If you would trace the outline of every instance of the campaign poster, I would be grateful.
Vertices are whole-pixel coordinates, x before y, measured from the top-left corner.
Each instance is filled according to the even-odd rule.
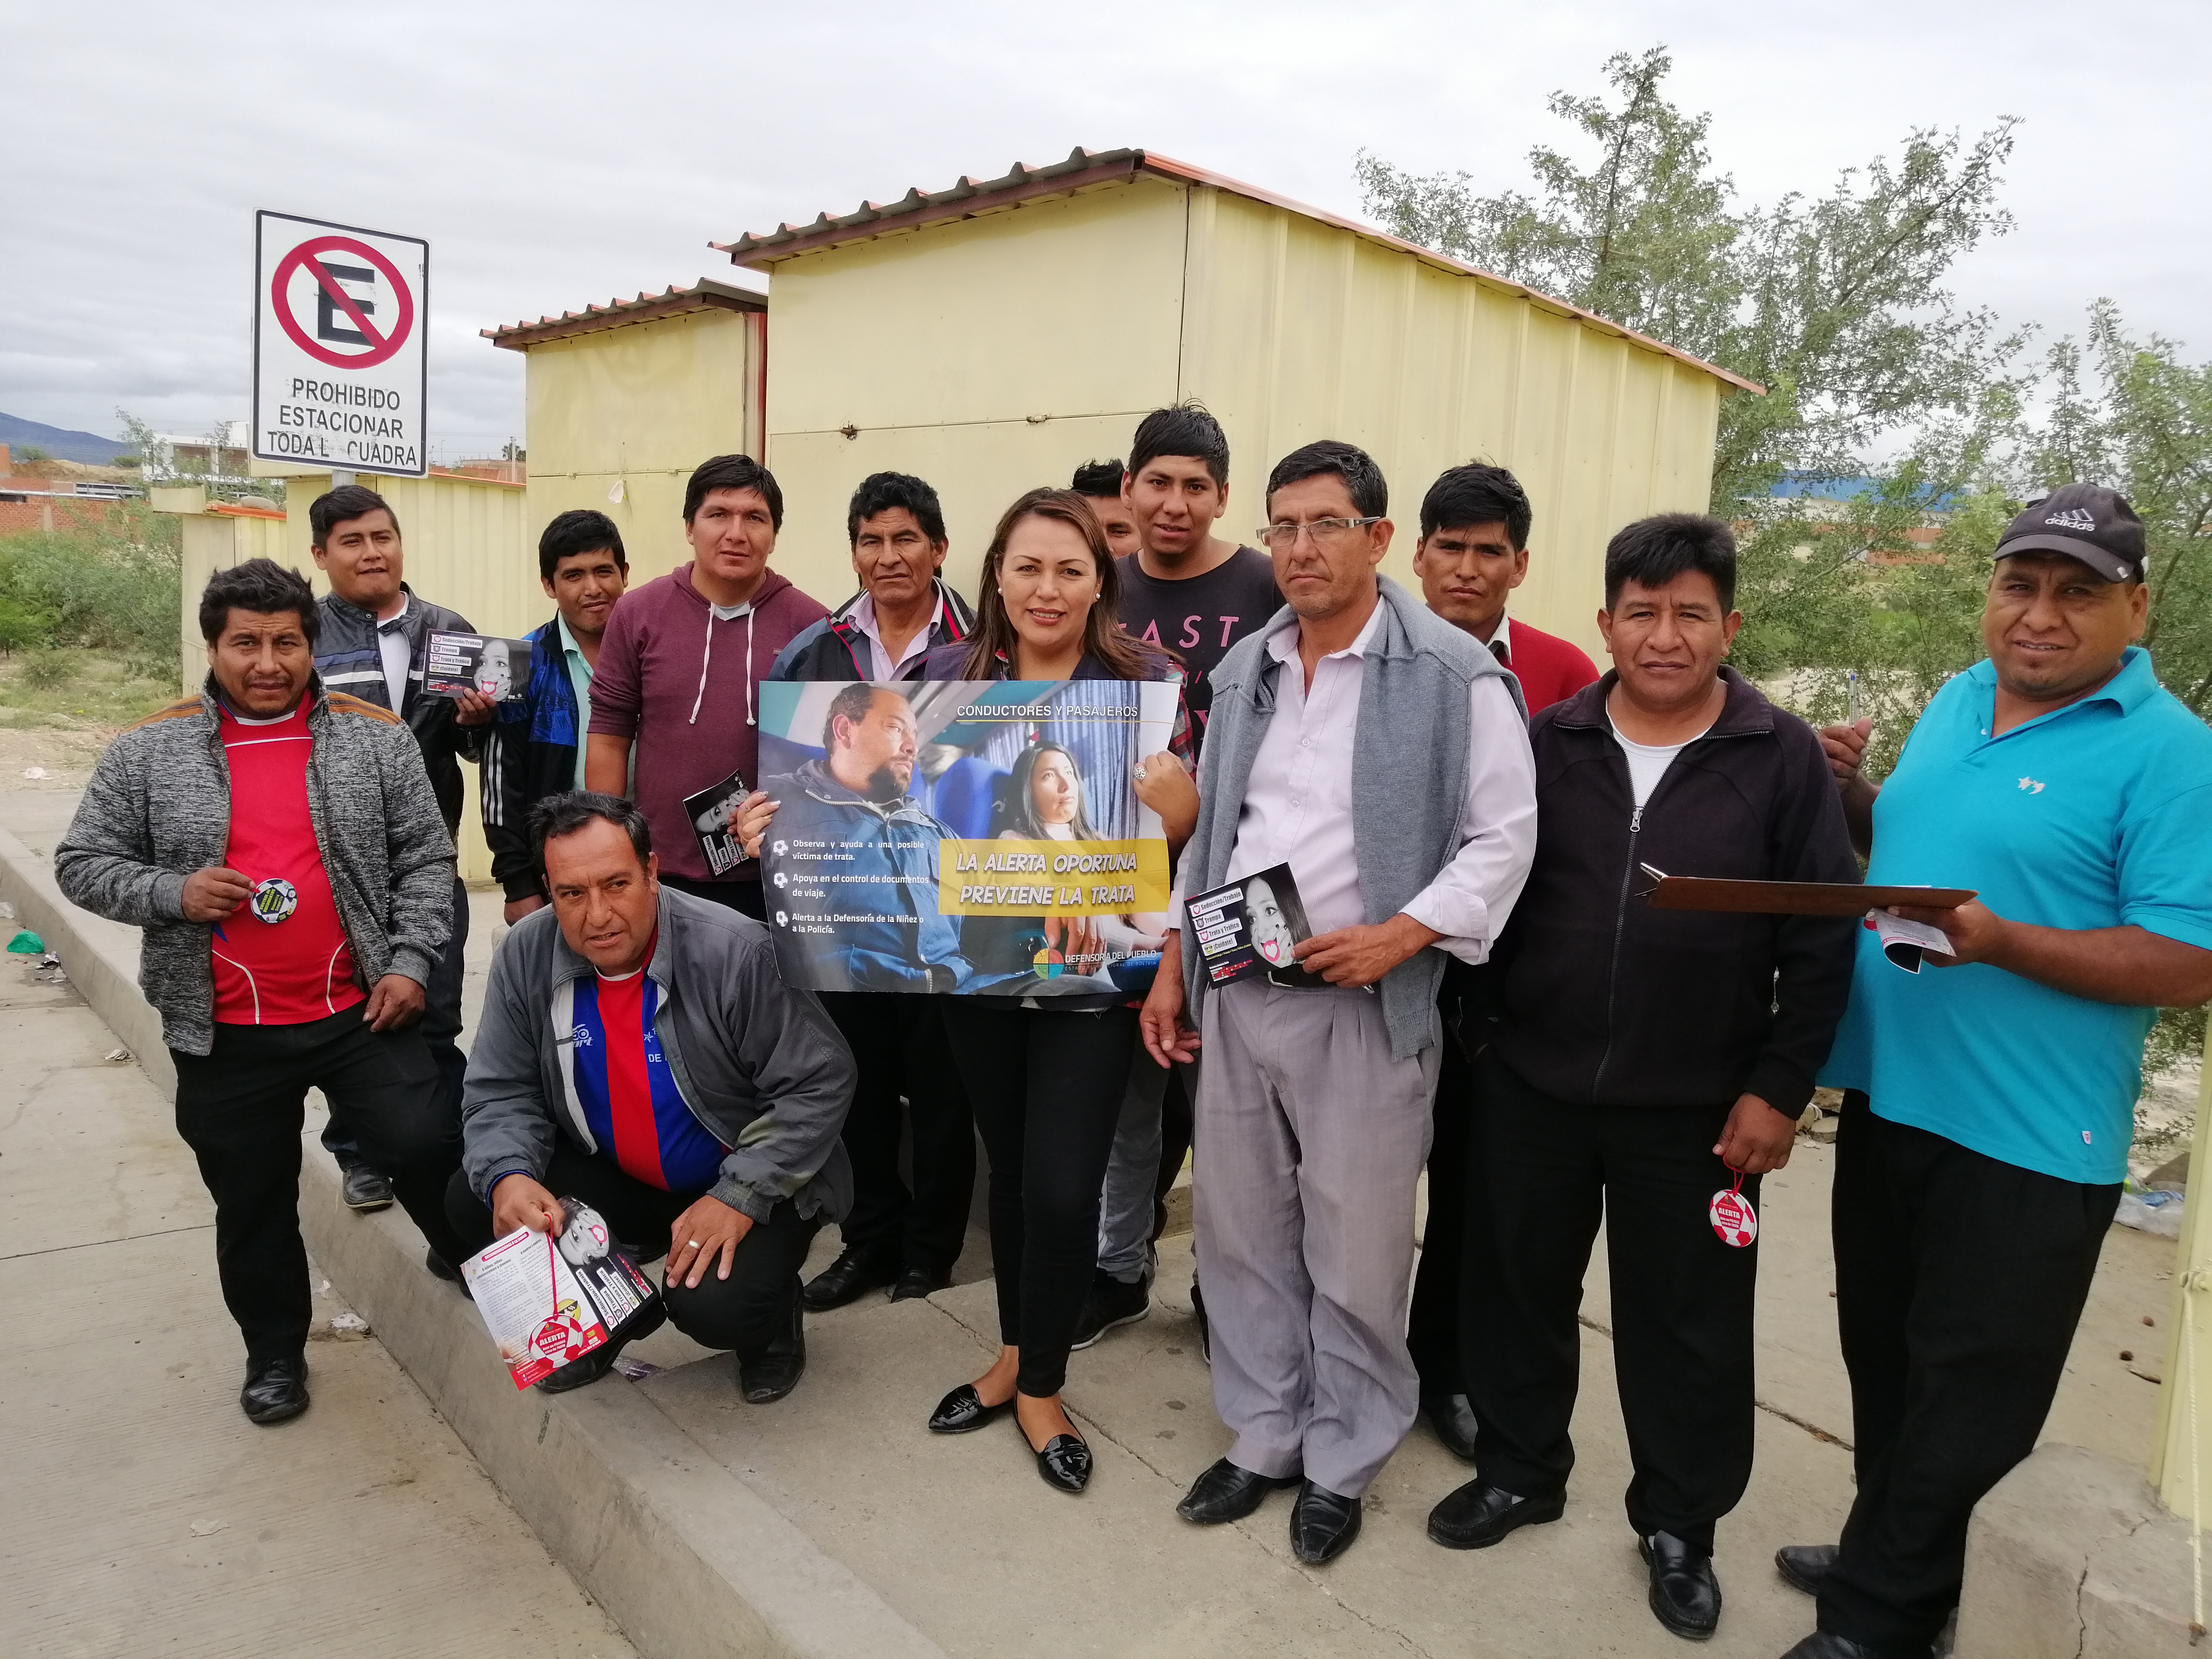
[[[432,630],[425,638],[424,689],[426,695],[458,698],[464,691],[475,690],[496,702],[521,698],[529,684],[532,651],[531,641]]]
[[[767,911],[786,980],[812,989],[1048,997],[1131,991],[1147,982],[1169,927],[1170,862],[1159,817],[1136,798],[1138,763],[1168,748],[1177,706],[1174,683],[1062,682],[768,683],[760,687],[760,787],[778,805],[762,843]]]

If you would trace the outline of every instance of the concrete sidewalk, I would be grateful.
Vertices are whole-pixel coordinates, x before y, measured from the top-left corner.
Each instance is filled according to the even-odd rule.
[[[397,1211],[362,1220],[336,1208],[330,1167],[311,1154],[301,1206],[312,1249],[551,1551],[653,1659],[739,1651],[798,1655],[1409,1655],[1501,1659],[1678,1655],[1683,1649],[1652,1620],[1620,1501],[1628,1465],[1613,1389],[1602,1257],[1589,1278],[1577,1474],[1565,1518],[1483,1553],[1445,1553],[1422,1535],[1427,1508],[1468,1474],[1419,1428],[1369,1496],[1364,1537],[1340,1563],[1312,1571],[1290,1557],[1283,1498],[1236,1527],[1194,1529],[1172,1514],[1184,1485],[1225,1448],[1188,1310],[1188,1239],[1169,1241],[1155,1314],[1073,1358],[1066,1399],[1098,1455],[1091,1491],[1074,1500],[1044,1487],[1012,1425],[945,1440],[921,1426],[939,1395],[981,1370],[996,1344],[992,1294],[972,1249],[951,1291],[896,1307],[875,1297],[809,1322],[810,1372],[789,1401],[757,1409],[737,1400],[730,1364],[665,1329],[629,1352],[661,1370],[552,1399],[514,1395],[465,1302],[420,1272],[421,1242]],[[1850,1500],[1850,1408],[1835,1339],[1826,1213],[1832,1151],[1802,1140],[1790,1170],[1768,1180],[1761,1237],[1759,1462],[1746,1502],[1722,1527],[1717,1563],[1728,1607],[1711,1652],[1725,1659],[1773,1659],[1812,1626],[1812,1604],[1779,1583],[1768,1559],[1778,1544],[1832,1539]],[[2140,1463],[2149,1444],[2163,1334],[2142,1323],[2166,1309],[2173,1246],[2115,1229],[2047,1436]],[[174,1139],[145,1113],[68,1118],[112,1164],[117,1203]],[[66,805],[1,799],[1,850],[0,884],[29,883]],[[204,1231],[131,1280],[157,1304],[212,1277]],[[64,914],[72,975],[128,980],[115,940]],[[301,1503],[362,1502],[373,1482],[337,1455],[297,1480]],[[229,1383],[204,1374],[163,1410],[230,1434]],[[89,1533],[54,1545],[51,1565],[85,1596],[95,1547]],[[471,957],[481,967],[499,931],[495,895],[478,895]],[[117,1347],[117,1386],[152,1387],[162,1367]],[[99,1096],[149,1092],[131,1068],[116,1066],[86,1087]],[[161,1217],[205,1203],[185,1163]],[[325,1593],[304,1567],[295,1585],[217,1608]],[[58,1443],[21,1452],[64,1467],[83,1455]],[[57,1322],[84,1318],[75,1291],[53,1297]],[[593,1613],[567,1583],[547,1602]],[[302,1427],[340,1418],[323,1395]],[[815,1267],[836,1250],[834,1233],[817,1241]]]

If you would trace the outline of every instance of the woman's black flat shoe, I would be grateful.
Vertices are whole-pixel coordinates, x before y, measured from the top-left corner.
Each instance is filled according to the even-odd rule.
[[[1079,1494],[1085,1491],[1092,1469],[1091,1450],[1085,1441],[1079,1435],[1063,1434],[1053,1437],[1036,1455],[1039,1474],[1048,1485],[1071,1494]]]
[[[985,1406],[973,1384],[963,1384],[945,1395],[927,1421],[927,1427],[933,1433],[956,1434],[971,1432],[1012,1410],[1013,1396],[997,1405]]]

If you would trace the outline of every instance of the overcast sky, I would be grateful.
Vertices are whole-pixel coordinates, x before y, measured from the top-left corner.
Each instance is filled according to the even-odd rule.
[[[247,415],[253,211],[260,207],[428,238],[432,245],[431,434],[436,459],[486,453],[522,429],[522,358],[478,339],[478,328],[732,270],[706,243],[750,230],[1064,156],[1071,148],[1148,147],[1348,215],[1360,210],[1352,156],[1363,144],[1407,169],[1464,168],[1486,189],[1525,183],[1528,148],[1568,137],[1543,106],[1553,88],[1595,91],[1610,52],[1669,45],[1678,103],[1712,112],[1714,155],[1750,199],[1814,189],[1922,125],[1978,131],[2007,112],[2026,118],[2004,198],[2020,228],[1958,270],[1962,298],[2063,331],[2097,295],[2116,298],[2131,323],[2212,353],[2202,310],[2211,242],[2202,168],[2212,144],[2212,8],[2197,0],[2109,0],[2088,10],[2046,0],[1866,0],[1845,10],[1798,1],[1509,7],[1455,0],[1277,0],[1246,4],[787,4],[388,3],[191,6],[112,0],[96,9],[9,7],[8,165],[0,206],[0,411],[112,434],[118,404],[170,433]]]

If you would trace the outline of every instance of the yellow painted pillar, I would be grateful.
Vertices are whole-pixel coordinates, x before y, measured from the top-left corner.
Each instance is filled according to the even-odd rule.
[[[2204,1522],[2199,1506],[2212,1497],[2212,1182],[2203,1174],[2212,1164],[2212,1032],[2208,1032],[2208,1044],[2191,1155],[2189,1182],[2167,1324],[2166,1355],[2149,1475],[2166,1506],[2177,1514]]]

